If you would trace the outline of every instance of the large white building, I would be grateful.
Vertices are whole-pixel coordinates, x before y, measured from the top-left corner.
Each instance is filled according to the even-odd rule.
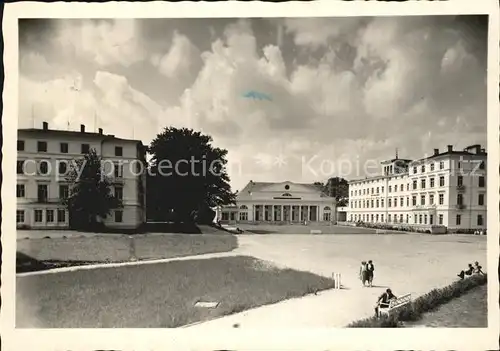
[[[224,206],[218,216],[220,221],[226,223],[287,223],[320,222],[329,223],[336,222],[336,202],[334,198],[328,196],[317,186],[313,184],[307,184],[295,183],[287,181],[274,183],[270,182],[257,182],[251,181],[237,194],[236,205],[232,206]]]
[[[82,157],[91,149],[95,149],[97,154],[101,156],[105,164],[105,171],[112,183],[112,191],[116,197],[122,200],[123,207],[112,211],[102,222],[110,228],[135,229],[145,222],[145,172],[138,168],[145,167],[145,148],[141,141],[116,138],[114,135],[105,135],[101,128],[98,133],[90,133],[85,131],[85,126],[81,125],[80,131],[49,130],[48,123],[44,122],[42,129],[19,129],[17,145],[17,184],[16,188],[17,202],[16,222],[18,228],[46,229],[53,228],[69,228],[69,213],[61,201],[68,196],[69,186],[65,178],[71,161]]]
[[[441,226],[450,229],[486,229],[486,172],[487,152],[479,145],[473,145],[461,150],[454,150],[449,144],[446,151],[440,153],[436,148],[432,156],[417,160],[395,159],[382,162],[382,171],[379,176],[349,181],[349,199],[348,222],[399,224],[415,226],[427,229],[433,226]]]

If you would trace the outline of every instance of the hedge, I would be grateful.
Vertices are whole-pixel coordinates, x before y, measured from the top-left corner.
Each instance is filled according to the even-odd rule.
[[[388,328],[401,327],[403,322],[418,321],[424,313],[429,312],[446,303],[453,299],[461,296],[476,287],[481,286],[487,283],[487,274],[483,275],[475,275],[465,279],[457,281],[444,288],[434,289],[426,294],[419,297],[390,317],[382,316],[380,318],[374,317],[367,318],[350,323],[347,327],[350,328]]]

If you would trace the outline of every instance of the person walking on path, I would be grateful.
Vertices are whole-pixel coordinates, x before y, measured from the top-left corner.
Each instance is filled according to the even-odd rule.
[[[361,264],[359,275],[361,281],[364,287],[365,286],[367,285],[365,285],[368,280],[368,273],[366,261],[362,261]]]
[[[374,265],[372,261],[373,260],[369,260],[367,266],[367,275],[369,287],[370,287],[374,286],[372,285],[374,276]]]

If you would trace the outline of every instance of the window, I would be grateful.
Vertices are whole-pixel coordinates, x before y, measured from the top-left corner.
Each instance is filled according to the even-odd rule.
[[[424,218],[424,224],[427,224],[427,216],[425,213]]]
[[[371,203],[371,208],[374,208],[374,201],[372,198]]]
[[[388,192],[391,193],[392,191],[392,186],[388,186]]]
[[[39,166],[39,174],[43,175],[47,175],[49,173],[48,166],[49,165],[48,161],[42,160],[44,161],[40,161]]]
[[[477,214],[477,225],[479,226],[483,226],[483,216],[479,214],[478,216]]]
[[[18,160],[17,163],[16,168],[17,174],[24,174],[24,160]]]
[[[400,207],[403,207],[404,205],[404,199],[402,196],[400,199]]]
[[[409,207],[410,205],[409,197],[406,197],[406,206]]]
[[[246,212],[243,212],[239,213],[239,220],[242,221],[247,221],[248,219],[248,213]]]
[[[376,188],[376,193],[379,194],[380,192],[379,191],[379,187]]]
[[[407,213],[406,218],[406,223],[409,223],[409,216]]]
[[[90,145],[88,144],[81,144],[81,152],[82,154],[86,154],[89,153],[90,149]]]
[[[441,187],[445,186],[445,180],[444,176],[440,176],[439,179],[439,186]]]
[[[485,177],[483,176],[479,176],[478,181],[478,186],[481,187],[485,187]]]
[[[439,194],[438,199],[439,197],[439,205],[443,205],[444,203],[444,194]]]
[[[483,206],[484,204],[484,194],[478,194],[478,204],[479,206]]]
[[[416,190],[417,188],[417,180],[413,180],[413,188],[411,189]]]
[[[443,225],[444,218],[442,217],[444,217],[443,214],[439,214],[439,225]]]
[[[43,211],[41,210],[35,210],[34,212],[35,222],[39,223],[43,221]]]
[[[394,192],[397,192],[398,186],[396,185],[394,185]]]
[[[60,162],[58,167],[58,173],[61,175],[65,175],[67,171],[67,164],[64,160],[64,162]]]
[[[422,165],[421,168],[421,172],[424,173],[425,173],[425,165]]]
[[[400,214],[400,223],[403,223],[403,214]]]
[[[115,163],[114,166],[114,174],[115,178],[119,178],[123,177],[123,165],[118,163]]]
[[[226,221],[229,220],[229,213],[225,212],[224,211],[221,215],[221,219],[222,221]]]
[[[122,201],[123,199],[123,187],[119,186],[115,186],[115,190],[114,195],[117,200]]]
[[[434,205],[434,194],[430,194],[429,197],[429,203],[430,205]]]
[[[427,180],[423,179],[421,181],[421,189],[425,189],[426,187],[426,181]]]
[[[461,225],[461,216],[462,215],[458,214],[456,216],[456,225]]]
[[[391,207],[392,203],[392,200],[390,199],[388,199],[388,207]]]
[[[379,208],[380,202],[379,204],[379,199],[377,199],[376,202],[376,207]]]
[[[439,169],[441,170],[444,169],[444,161],[440,161],[439,165]]]
[[[69,195],[69,186],[67,185],[60,185],[59,188],[59,195],[60,199],[67,199]]]
[[[413,173],[416,174],[417,172],[417,167],[413,167]]]
[[[280,196],[283,197],[290,197],[293,196],[289,193],[284,193]]]
[[[376,219],[375,217],[377,223],[378,221],[379,223],[379,214],[376,214]]]
[[[115,156],[123,156],[123,148],[120,146],[115,146]]]
[[[384,207],[384,199],[379,200],[381,201],[381,207]]]
[[[425,195],[421,195],[421,202],[420,200],[421,205],[425,205],[426,196]]]
[[[59,223],[63,223],[66,222],[66,213],[65,209],[58,209],[57,212],[57,220]]]
[[[46,184],[38,184],[37,192],[38,198],[38,202],[43,202],[41,203],[47,202],[48,198],[48,185]]]
[[[23,140],[18,140],[17,143],[17,151],[24,151],[25,149],[25,141]]]
[[[16,196],[17,198],[21,198],[25,197],[25,184],[17,184],[16,187]]]
[[[457,161],[457,168],[460,169],[462,168],[462,163],[459,161]]]
[[[115,222],[121,223],[123,220],[123,211],[119,210],[115,210],[117,211],[114,211],[115,218]]]
[[[457,194],[457,204],[459,205],[463,205],[463,194]]]
[[[46,212],[46,222],[49,223],[53,223],[54,221],[54,210],[50,209],[47,209]]]
[[[37,144],[37,151],[40,152],[47,152],[47,142],[45,141],[38,141]]]
[[[417,197],[416,196],[412,196],[412,205],[415,206],[417,205]]]
[[[384,186],[381,187],[381,191],[383,194],[384,190]]]
[[[384,222],[384,216],[382,213],[380,217],[381,217],[381,220],[379,221]]]
[[[404,186],[402,183],[400,186],[400,191],[404,191]]]
[[[410,185],[408,182],[407,187],[407,191],[411,190],[410,189]]]
[[[430,178],[430,188],[433,188],[435,185],[435,180],[432,176],[432,178]]]
[[[429,224],[431,225],[435,224],[434,223],[433,224],[434,218],[432,214],[430,214],[429,217]]]
[[[388,214],[388,222],[391,222],[391,214]]]
[[[60,143],[60,152],[63,153],[68,153],[69,149],[68,143]]]
[[[374,194],[374,188],[372,186],[371,190],[371,194]]]
[[[485,168],[485,162],[483,161],[481,161],[479,167],[479,169],[484,170]]]
[[[430,171],[434,171],[435,166],[434,163],[431,163],[430,166]]]
[[[16,210],[16,223],[24,223],[25,221],[25,214],[24,210]]]
[[[423,217],[420,213],[419,218],[419,224],[422,224],[423,222]]]
[[[331,222],[331,213],[323,213],[323,221],[329,222],[330,220]],[[351,216],[351,222],[352,220],[352,214]]]
[[[457,176],[457,186],[463,186],[463,176]]]

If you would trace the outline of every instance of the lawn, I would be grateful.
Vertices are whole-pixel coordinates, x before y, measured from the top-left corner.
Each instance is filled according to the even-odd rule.
[[[324,224],[313,224],[309,223],[308,225],[296,224],[273,225],[263,223],[265,224],[237,224],[236,226],[245,231],[244,234],[309,234],[313,230],[317,230],[321,231],[321,234],[376,234],[376,229],[368,228],[345,226],[341,226]]]
[[[424,314],[422,319],[413,323],[405,323],[405,327],[415,327],[422,326],[427,327],[450,328],[486,328],[488,315],[487,308],[487,285],[483,285],[472,290],[468,293],[449,302],[441,306],[434,311]]]
[[[147,328],[177,327],[199,321],[203,321],[264,305],[330,288],[334,285],[332,280],[310,273],[287,269],[280,269],[264,261],[246,256],[234,256],[201,260],[174,261],[168,263],[88,270],[64,273],[17,277],[16,327],[69,328],[100,328],[104,327]],[[194,307],[197,301],[214,301],[220,304],[215,308]]]
[[[131,237],[127,236],[107,235],[82,238],[75,237],[71,238],[38,239],[22,240],[17,241],[18,263],[18,272],[29,270],[29,265],[22,264],[31,258],[39,262],[61,266],[79,264],[105,262],[124,262],[129,261],[134,257],[139,260],[159,259],[232,251],[238,246],[236,237],[231,235],[199,235],[177,234],[168,234],[164,235],[138,235]]]

